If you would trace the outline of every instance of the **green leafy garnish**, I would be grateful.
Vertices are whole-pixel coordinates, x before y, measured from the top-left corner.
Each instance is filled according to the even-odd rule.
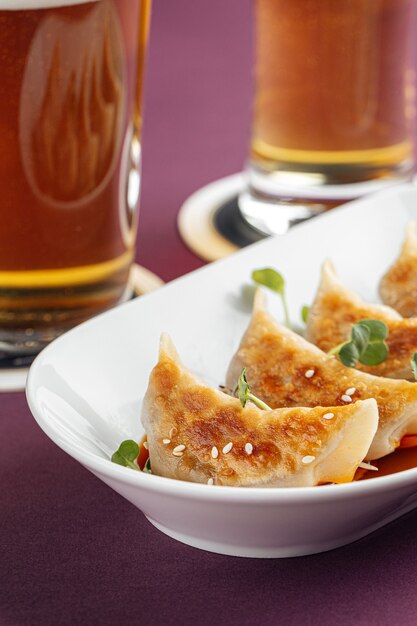
[[[328,354],[333,354],[337,355],[342,363],[349,367],[354,367],[359,362],[368,366],[375,366],[385,361],[389,353],[389,349],[385,341],[388,335],[388,328],[384,323],[378,320],[365,319],[360,321],[352,326],[350,340],[339,345],[329,351]]]
[[[310,307],[307,305],[303,305],[301,309],[301,318],[305,325],[306,324],[307,324]]]
[[[410,363],[411,369],[415,379],[417,380],[417,352],[415,352],[412,358]]]
[[[139,446],[135,441],[131,440],[124,440],[120,445],[117,451],[112,455],[111,460],[112,462],[120,465],[126,467],[128,467],[137,471],[140,471],[139,467],[133,462],[138,458],[139,452]]]
[[[235,392],[241,403],[242,407],[245,407],[246,403],[250,401],[260,408],[264,410],[272,410],[269,406],[250,392],[250,389],[247,381],[246,374],[246,368],[243,368],[240,373],[237,386]]]
[[[262,269],[254,270],[252,273],[252,278],[255,283],[266,287],[281,297],[283,308],[284,309],[285,323],[288,328],[291,328],[291,325],[288,310],[285,294],[285,282],[283,276],[277,271],[271,268],[264,268]]]
[[[143,471],[143,472],[148,473],[152,473],[150,459],[149,456],[144,466]]]

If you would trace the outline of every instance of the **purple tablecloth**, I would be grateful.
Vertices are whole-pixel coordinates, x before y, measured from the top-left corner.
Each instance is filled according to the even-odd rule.
[[[269,561],[232,558],[206,553],[173,541],[153,528],[136,508],[116,494],[50,442],[33,421],[22,393],[0,396],[0,624],[26,625],[95,624],[136,624],[155,626],[170,624],[299,624],[350,625],[417,624],[417,511],[353,545],[317,556]],[[142,209],[138,242],[138,261],[168,280],[202,265],[182,244],[176,230],[176,215],[181,202],[201,185],[240,169],[244,161],[249,128],[251,28],[250,0],[155,0],[146,99]]]

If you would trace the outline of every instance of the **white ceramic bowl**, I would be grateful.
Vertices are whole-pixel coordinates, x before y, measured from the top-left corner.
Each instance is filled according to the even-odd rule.
[[[224,381],[227,365],[249,320],[250,309],[246,290],[252,270],[267,265],[275,266],[286,276],[291,315],[298,320],[300,307],[312,300],[318,281],[321,262],[328,256],[332,259],[341,278],[369,300],[376,300],[377,281],[397,254],[407,221],[417,217],[417,190],[411,186],[402,186],[351,204],[296,227],[285,237],[266,240],[228,258],[199,270],[131,303],[122,306],[80,326],[54,342],[39,355],[30,371],[27,387],[29,405],[39,425],[55,443],[141,510],[157,528],[174,538],[197,547],[225,554],[255,557],[288,557],[319,552],[349,543],[369,533],[417,506],[417,469],[358,483],[308,488],[230,488],[187,483],[132,471],[111,463],[109,458],[124,438],[141,438],[140,407],[150,371],[156,362],[160,332],[167,331],[172,336],[184,363],[210,384],[216,385]],[[270,308],[281,315],[280,302],[271,295]]]

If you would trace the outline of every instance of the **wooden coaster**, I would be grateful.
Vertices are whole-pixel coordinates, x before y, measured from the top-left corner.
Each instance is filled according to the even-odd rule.
[[[0,392],[24,391],[28,372],[27,363],[34,359],[33,357],[27,359],[16,357],[17,358],[8,360],[6,367],[0,368]],[[131,269],[129,280],[133,295],[133,297],[137,297],[161,287],[165,282],[152,272],[141,266],[134,264]],[[20,363],[26,364],[22,367]],[[9,363],[14,365],[9,367]]]
[[[129,281],[132,288],[134,296],[138,297],[144,294],[152,291],[160,287],[164,284],[164,281],[151,271],[137,264],[133,264],[130,272]]]
[[[208,261],[218,260],[261,238],[242,218],[237,206],[236,199],[245,186],[245,180],[243,172],[216,181],[200,189],[189,197],[182,206],[178,215],[178,228],[181,236],[188,247],[201,258]]]

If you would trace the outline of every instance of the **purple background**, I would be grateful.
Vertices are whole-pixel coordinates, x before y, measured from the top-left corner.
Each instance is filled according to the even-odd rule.
[[[49,441],[31,418],[23,393],[0,396],[0,624],[137,624],[155,626],[166,624],[303,624],[348,625],[417,624],[417,511],[353,545],[317,556],[270,561],[231,558],[202,552],[170,540],[151,526],[138,510],[117,495]],[[155,0],[146,97],[142,210],[138,246],[138,260],[168,280],[202,265],[182,244],[176,230],[176,215],[181,202],[202,184],[239,170],[244,162],[250,121],[251,0]]]

